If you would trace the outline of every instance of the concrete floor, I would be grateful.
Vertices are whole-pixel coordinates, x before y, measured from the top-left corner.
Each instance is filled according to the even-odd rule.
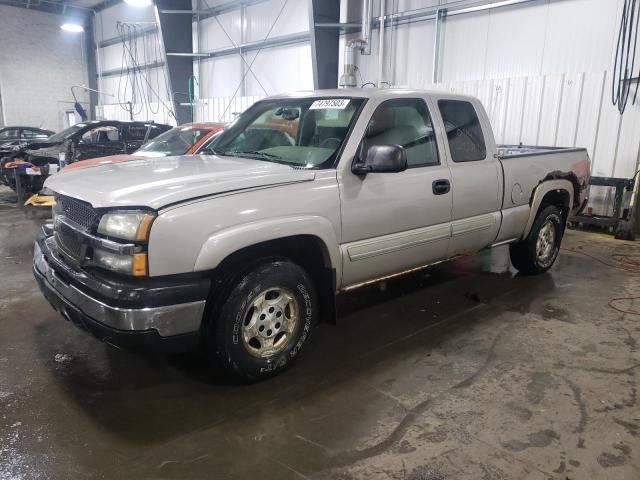
[[[293,368],[273,380],[253,385],[238,385],[193,355],[170,359],[135,356],[97,342],[57,316],[38,292],[31,273],[32,240],[39,224],[8,204],[0,209],[0,479],[134,478],[139,479],[409,479],[413,480],[470,479],[640,479],[640,411],[638,395],[640,316],[621,314],[606,305],[612,297],[640,295],[639,274],[610,266],[634,257],[612,257],[612,253],[640,256],[640,246],[600,234],[568,231],[564,245],[565,250],[550,273],[536,277],[519,277],[510,272],[506,248],[454,261],[381,285],[359,290],[341,298],[339,325],[318,327],[310,346]],[[619,300],[617,307],[634,308],[633,302]]]

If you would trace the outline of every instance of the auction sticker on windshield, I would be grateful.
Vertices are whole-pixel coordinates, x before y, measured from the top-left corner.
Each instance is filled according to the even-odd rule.
[[[351,100],[347,99],[323,99],[314,101],[310,107],[309,106],[310,110],[321,109],[345,109]]]

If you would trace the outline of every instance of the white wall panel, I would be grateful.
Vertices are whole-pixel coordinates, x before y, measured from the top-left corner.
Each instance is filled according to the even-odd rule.
[[[265,48],[257,56],[257,51],[248,53],[247,58],[249,64],[253,63],[252,68],[269,95],[288,92],[313,89],[313,83],[310,44],[304,44]],[[248,95],[261,95],[265,94],[253,75],[249,74],[246,77],[246,91]]]
[[[243,97],[237,96],[235,97],[219,97],[202,99],[195,109],[194,113],[196,121],[205,122],[230,122],[238,115],[262,98],[261,96],[245,96]]]
[[[443,32],[441,78],[444,82],[462,79],[474,79],[485,78],[485,73],[487,50],[487,41],[490,16],[481,12],[472,14],[448,17],[443,23],[444,27]],[[424,39],[424,48],[433,51],[433,36]]]
[[[0,125],[3,121],[10,125],[30,125],[58,131],[66,127],[64,119],[65,111],[73,110],[73,97],[70,89],[71,85],[87,84],[88,76],[85,49],[86,36],[82,34],[71,34],[60,29],[61,16],[28,9],[0,4],[0,83],[2,91],[2,107],[0,113]],[[88,111],[88,95],[80,90],[76,90],[79,100]]]
[[[168,97],[166,85],[166,81],[163,68],[154,68],[148,70],[145,77],[138,76],[137,80],[138,84],[141,88],[136,88],[135,98],[132,91],[130,79],[126,76],[113,75],[102,78],[98,89],[103,93],[101,100],[105,104],[123,104],[130,101],[136,103],[141,102],[141,94],[146,98],[148,102],[154,102],[158,101],[158,94],[163,101]]]
[[[487,38],[486,65],[484,74],[485,78],[498,78],[541,74],[542,55],[544,50],[544,30],[548,12],[547,1],[530,2],[524,6],[509,7],[492,10],[485,14],[489,19]]]
[[[630,100],[624,115],[621,120],[620,133],[617,146],[615,162],[611,169],[610,175],[616,177],[630,177],[638,168],[640,141],[638,140],[640,127],[640,104],[632,105]]]
[[[595,150],[599,133],[599,122],[603,96],[606,88],[605,81],[606,75],[604,71],[595,73],[585,73],[583,87],[581,104],[575,143],[574,145],[588,148],[593,161],[593,153]],[[592,163],[592,171],[594,165]]]
[[[95,27],[95,37],[96,41],[100,41],[116,37],[118,36],[117,27],[117,22],[138,23],[142,23],[140,27],[149,27],[156,22],[154,7],[136,8],[123,2],[103,10],[97,15]]]
[[[240,9],[221,14],[216,17],[210,17],[200,21],[199,26],[200,32],[199,39],[201,52],[205,52],[218,49],[232,47],[234,42],[237,45],[242,43]]]
[[[597,142],[593,155],[592,174],[596,176],[611,176],[615,161],[616,149],[621,121],[620,115],[616,107],[612,105],[610,97],[605,89],[605,93],[602,97],[598,131]],[[605,80],[605,86],[610,88],[611,76],[607,73]]]
[[[199,89],[201,98],[233,96],[241,80],[241,59],[239,55],[231,55],[222,57],[216,57],[200,62],[200,80]]]
[[[274,24],[285,0],[269,0],[268,2],[260,3],[250,6],[246,8],[246,40],[247,42],[264,40],[273,25],[273,29],[269,37],[275,37],[294,33],[305,32],[309,30],[309,16],[306,0],[289,0],[286,5],[278,21]]]
[[[544,88],[542,94],[541,103],[540,124],[538,128],[538,134],[535,144],[546,146],[555,146],[559,119],[560,104],[563,96],[564,76],[545,76]]]
[[[492,88],[493,88],[491,103],[489,107],[489,114],[493,121],[494,135],[498,138],[503,139],[505,134],[507,117],[507,108],[509,100],[509,79],[498,79],[494,81]]]
[[[554,144],[558,146],[575,146],[578,123],[580,114],[585,73],[579,73],[577,74],[569,74],[565,75],[563,80],[564,84],[562,98],[559,109],[557,132]]]
[[[386,49],[392,48],[391,55],[394,60],[390,69],[385,57],[384,79],[398,86],[407,86],[416,85],[425,86],[431,84],[433,73],[433,49],[427,46],[433,43],[435,31],[435,21],[432,20],[394,27],[386,30],[385,41]],[[377,73],[377,55],[373,55],[371,59]],[[375,34],[375,52],[377,53],[379,36]],[[417,44],[422,44],[422,48],[418,52],[411,47]]]
[[[530,145],[535,145],[538,138],[538,131],[540,123],[541,109],[541,101],[543,94],[545,79],[544,77],[531,77],[527,79],[524,95],[524,110],[521,131],[521,137],[520,142]]]
[[[133,72],[128,75],[110,75],[101,79],[97,88],[103,92],[99,97],[102,104],[103,119],[129,119],[129,113],[124,105],[128,102],[133,102],[134,120],[153,120],[164,123],[175,123],[171,111],[173,107],[167,87],[166,68],[162,67],[143,70],[134,76],[137,86],[134,94],[131,83]],[[137,24],[138,29],[149,29],[156,25],[155,7],[139,8],[132,7],[123,2],[101,11],[95,17],[95,40],[98,42],[119,37],[117,23]],[[131,42],[135,49],[134,55],[138,66],[165,61],[158,33],[148,33]],[[127,64],[123,62],[123,52],[129,57],[122,44],[117,43],[100,49],[98,67],[101,72],[121,69]]]
[[[478,87],[477,96],[483,104],[485,108],[491,117],[490,111],[491,113],[493,103],[494,95],[494,79],[490,79],[482,82],[479,82]]]
[[[152,63],[155,61],[162,61],[162,53],[157,33],[153,33],[144,36],[137,39],[135,53],[139,65],[144,65],[146,56],[146,63]],[[100,49],[100,68],[104,71],[120,69],[123,64],[123,48],[122,44],[114,44]]]
[[[148,121],[153,121],[157,123],[167,124],[175,126],[177,121],[169,114],[167,109],[161,104],[155,102],[148,106],[138,105],[133,106],[134,111],[143,110],[145,114],[133,116],[135,120]],[[129,112],[117,105],[104,105],[98,108],[98,115],[100,119],[126,121],[130,120]]]
[[[517,144],[521,141],[522,135],[523,119],[525,103],[525,96],[527,81],[525,76],[520,78],[513,78],[509,79],[509,88],[506,112],[506,116],[505,127],[502,138],[496,140],[504,144]]]
[[[542,60],[542,71],[546,74],[557,74],[573,72],[581,72],[602,71],[610,69],[611,55],[614,49],[622,2],[618,0],[563,0],[549,2],[547,19],[543,34],[537,34],[545,40],[544,54]]]

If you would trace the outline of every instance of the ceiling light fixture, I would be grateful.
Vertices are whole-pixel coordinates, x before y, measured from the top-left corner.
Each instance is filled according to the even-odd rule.
[[[65,22],[67,23],[62,24],[60,28],[65,31],[69,32],[78,33],[84,32],[84,28],[81,24],[77,23],[69,22]]]
[[[152,0],[125,0],[126,3],[132,6],[141,8],[150,6],[153,3]]]

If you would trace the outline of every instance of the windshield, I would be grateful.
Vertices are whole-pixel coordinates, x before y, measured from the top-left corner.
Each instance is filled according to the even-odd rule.
[[[331,168],[359,111],[365,100],[361,98],[289,98],[262,101],[255,104],[241,115],[225,130],[219,135],[211,146],[212,152],[219,155],[238,156],[309,168]]]
[[[46,139],[47,142],[54,142],[61,141],[65,140],[70,137],[77,132],[89,124],[84,123],[80,123],[74,125],[51,136]]]
[[[196,143],[211,131],[205,128],[196,128],[188,126],[174,128],[160,135],[140,148],[135,154],[146,154],[149,156],[161,156],[180,155],[184,154]]]

